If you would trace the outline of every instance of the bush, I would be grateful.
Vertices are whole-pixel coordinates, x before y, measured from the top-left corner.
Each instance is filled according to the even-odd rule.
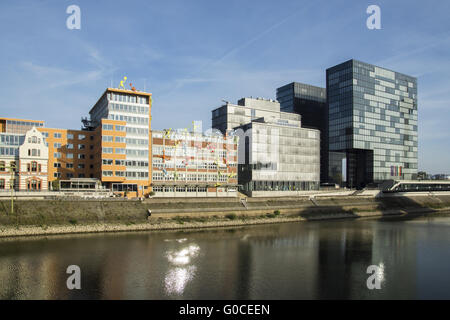
[[[274,215],[278,216],[279,214],[280,216],[280,211],[279,210],[275,210],[274,213]]]
[[[227,214],[225,217],[230,220],[235,220],[237,218],[236,214],[232,213],[231,214]]]
[[[276,216],[276,215],[271,213],[267,213],[266,216],[268,218],[275,218]]]
[[[73,225],[77,224],[77,220],[75,219],[71,219],[70,218],[69,223]]]
[[[149,196],[154,196],[155,194],[154,190],[153,192],[152,190],[149,194]]]

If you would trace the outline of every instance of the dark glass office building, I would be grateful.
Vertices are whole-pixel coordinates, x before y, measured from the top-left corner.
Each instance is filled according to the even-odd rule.
[[[302,83],[293,82],[277,89],[276,92],[277,99],[280,103],[281,110],[285,112],[292,112],[301,115],[301,119],[302,127],[307,128],[319,129],[321,133],[320,156],[320,178],[321,182],[328,182],[328,176],[328,119],[327,121],[328,114],[326,100],[326,89]]]
[[[417,79],[413,77],[355,60],[350,60],[326,70],[328,113],[328,129],[329,151],[346,152],[346,184],[350,187],[363,187],[370,183],[393,179],[397,180],[402,179],[408,180],[415,179],[417,175],[418,153],[417,118]]]

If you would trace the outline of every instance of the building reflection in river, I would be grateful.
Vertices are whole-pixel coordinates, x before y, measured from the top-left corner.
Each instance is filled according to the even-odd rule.
[[[40,238],[40,240],[0,240],[0,299],[234,299],[385,299],[450,298],[448,289],[450,278],[446,270],[450,269],[450,257],[445,249],[450,243],[447,227],[441,223],[431,228],[430,222],[420,222],[363,220],[359,221],[327,221],[271,225],[177,233],[165,232],[157,233],[151,232]],[[72,263],[81,267],[82,290],[68,290],[66,286],[66,267]],[[370,264],[380,266],[381,289],[368,290],[367,285],[367,268]]]

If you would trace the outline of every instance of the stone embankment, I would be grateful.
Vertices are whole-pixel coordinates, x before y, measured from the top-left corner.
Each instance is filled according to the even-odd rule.
[[[147,199],[143,201],[117,200],[73,200],[69,201],[57,200],[26,200],[14,202],[14,212],[11,213],[10,201],[0,201],[0,237],[60,234],[70,233],[108,232],[150,230],[183,229],[238,226],[256,224],[332,219],[353,218],[400,215],[404,216],[446,212],[450,210],[450,196],[415,197],[396,197],[388,198],[351,196],[337,197],[267,198],[247,198],[244,204],[239,198],[231,199]]]

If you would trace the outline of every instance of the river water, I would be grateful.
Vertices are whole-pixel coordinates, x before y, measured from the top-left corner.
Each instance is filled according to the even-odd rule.
[[[277,224],[184,232],[144,232],[59,236],[0,240],[0,299],[7,299],[450,299],[450,217],[422,218],[409,219],[395,219],[320,221]],[[65,272],[69,265],[78,265],[81,271],[81,290],[68,290],[66,283],[69,274]],[[367,280],[373,274],[366,271],[371,264],[376,266],[375,273],[369,282],[373,284],[378,281],[380,289],[368,289]]]

